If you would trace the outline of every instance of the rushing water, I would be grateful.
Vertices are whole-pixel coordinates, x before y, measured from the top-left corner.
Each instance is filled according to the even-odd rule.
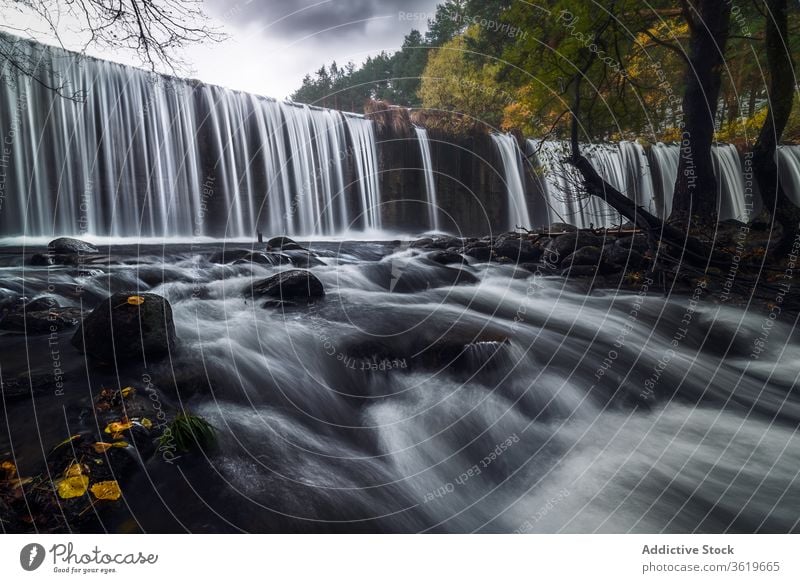
[[[518,226],[525,226],[530,224],[530,214],[526,197],[524,174],[521,153],[515,137],[509,134],[494,134],[492,137],[499,152],[504,174],[504,181],[508,195],[508,230],[513,230]]]
[[[327,298],[307,308],[264,309],[239,293],[251,281],[283,269],[264,265],[221,265],[208,261],[218,246],[113,247],[116,262],[98,274],[76,274],[68,268],[22,268],[17,249],[7,249],[3,270],[4,294],[40,295],[50,286],[62,303],[92,307],[111,290],[149,290],[170,298],[181,346],[170,360],[143,370],[90,371],[62,333],[57,344],[66,374],[65,397],[36,396],[37,425],[31,425],[30,401],[7,405],[0,437],[0,453],[13,447],[21,468],[33,467],[48,445],[95,424],[91,416],[75,416],[101,386],[140,385],[145,371],[161,386],[165,402],[206,416],[220,431],[220,448],[208,456],[171,465],[155,457],[126,489],[125,506],[108,518],[108,530],[283,531],[722,532],[795,531],[799,528],[800,400],[796,387],[800,340],[788,315],[771,320],[764,313],[702,303],[695,308],[688,297],[664,298],[659,290],[589,293],[562,280],[515,271],[513,266],[475,263],[462,266],[480,279],[479,284],[451,286],[452,271],[397,243],[314,243],[325,265],[313,269],[327,289]],[[47,336],[4,337],[0,365],[5,378],[51,370]],[[750,356],[766,322],[771,331],[760,358]],[[173,381],[200,389],[169,397]]]
[[[606,181],[650,213],[666,218],[671,210],[673,191],[678,172],[679,146],[660,143],[650,146],[649,153],[641,144],[623,141],[616,144],[582,145],[582,152]],[[595,197],[582,196],[581,180],[577,171],[565,161],[568,146],[562,142],[528,140],[532,169],[543,178],[540,183],[548,209],[550,222],[566,222],[580,227],[599,226],[607,227],[620,223],[620,217],[613,209]],[[733,219],[746,222],[760,213],[761,203],[748,159],[743,160],[737,148],[730,144],[718,144],[712,151],[718,183],[718,215],[721,220]],[[782,182],[792,200],[800,202],[800,146],[782,146],[777,153]],[[513,166],[515,159],[503,157],[504,163],[508,159]],[[509,197],[514,198],[518,195],[509,190]]]
[[[423,170],[425,177],[426,190],[429,221],[429,227],[434,231],[440,231],[439,211],[434,171],[431,153],[430,143],[427,130],[417,126],[415,130],[420,147],[421,158],[423,163]]]

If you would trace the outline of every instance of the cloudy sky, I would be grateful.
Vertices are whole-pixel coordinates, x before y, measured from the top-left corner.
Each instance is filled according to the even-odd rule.
[[[183,58],[191,68],[191,76],[207,82],[284,99],[299,86],[304,75],[335,59],[340,65],[350,61],[361,63],[367,56],[384,50],[393,51],[398,49],[405,35],[413,28],[426,29],[428,16],[432,14],[439,0],[204,0],[205,9],[214,24],[227,33],[229,39],[219,44],[191,47],[184,52]],[[104,53],[94,55],[127,63],[139,63],[134,55]],[[9,18],[23,18],[16,15],[3,15],[3,20],[9,23]],[[31,21],[32,28],[43,28]],[[69,34],[63,38],[69,46]]]

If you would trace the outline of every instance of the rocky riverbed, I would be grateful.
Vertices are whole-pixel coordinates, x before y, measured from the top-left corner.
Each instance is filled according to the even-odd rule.
[[[556,224],[537,233],[508,233],[482,238],[429,237],[381,242],[306,242],[277,237],[263,244],[97,245],[61,238],[45,248],[0,249],[0,361],[4,411],[0,441],[0,516],[4,531],[323,531],[518,530],[555,491],[571,493],[533,530],[748,529],[759,521],[767,531],[791,531],[797,499],[786,490],[793,478],[775,466],[791,467],[797,441],[789,429],[800,417],[786,346],[796,345],[790,300],[753,301],[717,267],[674,269],[661,265],[647,236],[631,228],[591,232]],[[770,242],[751,232],[742,247],[737,285]],[[657,476],[669,466],[699,467],[716,454],[719,458],[709,474],[679,472],[675,482],[660,483]],[[698,449],[687,457],[664,449],[665,462],[648,465],[668,438]],[[776,492],[731,514],[764,477]],[[684,428],[680,418],[705,422],[716,414],[709,441]],[[746,436],[761,431],[773,442],[767,453]],[[596,482],[578,477],[579,467],[607,482],[599,499]],[[703,492],[676,506],[671,497],[697,487]],[[726,438],[739,444],[733,453],[716,449]],[[724,235],[737,246],[738,226],[729,225]],[[789,270],[788,259],[771,266],[773,276]],[[615,512],[613,500],[625,495],[625,512]],[[586,504],[592,510],[578,518],[571,512]],[[601,443],[605,454],[591,462]]]

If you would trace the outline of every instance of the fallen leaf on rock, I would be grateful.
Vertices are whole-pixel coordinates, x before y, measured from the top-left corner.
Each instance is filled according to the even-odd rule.
[[[143,418],[141,421],[141,425],[147,429],[149,430],[151,429],[153,425],[151,421],[147,418]]]
[[[104,481],[92,485],[91,490],[92,494],[99,500],[118,500],[121,496],[121,491],[117,481]]]
[[[65,478],[58,482],[57,489],[58,495],[63,499],[69,499],[82,496],[86,493],[89,483],[89,478],[84,475],[78,475]]]
[[[113,446],[113,444],[104,442],[96,442],[93,447],[96,453],[100,453],[100,454],[104,453]]]
[[[129,429],[134,425],[131,421],[126,418],[122,419],[124,420],[109,423],[105,429],[105,433],[112,434],[116,439],[116,436],[121,434],[124,431]]]
[[[143,304],[145,300],[142,296],[134,295],[135,296],[130,296],[126,299],[128,304],[138,306]]]
[[[74,477],[79,476],[83,474],[83,468],[81,464],[73,460],[68,468],[64,472],[65,477]]]
[[[16,474],[17,469],[14,463],[8,460],[4,460],[0,465],[0,469],[6,474],[5,479],[9,480],[13,478]]]
[[[136,392],[134,388],[132,387],[126,387],[122,389],[121,389],[120,393],[123,398],[127,398],[131,396]]]

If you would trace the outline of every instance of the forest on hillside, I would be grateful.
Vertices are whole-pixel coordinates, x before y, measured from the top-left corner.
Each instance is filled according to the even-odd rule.
[[[691,58],[707,22],[716,27],[709,57],[717,53],[716,62],[709,64],[716,81],[699,80],[706,97],[716,93],[715,139],[726,142],[747,143],[755,140],[766,119],[770,77],[780,65],[768,63],[765,46],[768,25],[780,27],[772,2],[705,2],[719,17],[712,20],[700,18],[703,2],[687,11],[688,4],[667,0],[654,1],[646,11],[636,0],[615,0],[603,6],[572,0],[541,0],[532,3],[511,1],[445,0],[421,30],[412,29],[397,52],[373,55],[362,64],[333,62],[306,76],[300,88],[291,95],[294,101],[360,113],[369,99],[439,113],[437,122],[454,130],[477,124],[504,131],[519,130],[528,136],[565,135],[569,127],[562,122],[579,92],[582,132],[591,140],[631,138],[649,141],[679,141],[681,132],[681,102],[693,79]],[[785,10],[784,54],[792,55],[800,40],[800,13],[794,3]],[[788,143],[800,142],[800,111],[793,86],[793,105],[781,141]]]

